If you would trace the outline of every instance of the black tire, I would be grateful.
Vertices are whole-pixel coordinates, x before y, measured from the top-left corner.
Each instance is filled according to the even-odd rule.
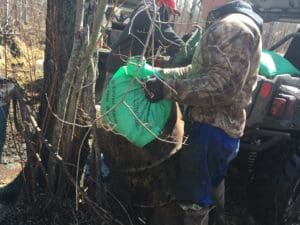
[[[260,222],[264,225],[291,225],[300,224],[299,216],[300,206],[300,166],[299,141],[294,139],[262,152],[258,154],[254,169],[247,188],[248,192],[248,198],[249,209],[253,214],[256,220]]]
[[[237,157],[230,165],[228,173],[225,179],[226,194],[225,197],[226,201],[225,202],[225,213],[228,224],[241,225],[258,225],[250,211],[249,206],[248,199],[250,199],[248,191],[248,186],[251,179],[252,164],[248,162],[249,153],[241,149]]]

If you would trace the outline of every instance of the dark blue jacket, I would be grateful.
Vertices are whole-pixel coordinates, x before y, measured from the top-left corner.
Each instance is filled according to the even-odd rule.
[[[124,65],[129,57],[132,56],[141,55],[145,46],[149,29],[151,25],[152,13],[150,9],[142,3],[134,10],[130,18],[130,22],[126,26],[120,36],[117,42],[112,47],[112,51],[108,57],[106,67],[107,65],[107,72],[111,73],[115,73],[118,69],[120,67]],[[167,54],[171,56],[178,52],[180,48],[184,43],[180,37],[176,35],[173,29],[166,21],[168,17],[162,14],[161,10],[158,11],[161,13],[157,13],[154,31],[154,53],[160,47],[166,50]],[[145,57],[151,57],[152,53],[152,45],[151,47],[152,40],[150,40]],[[159,22],[164,21],[166,22]]]

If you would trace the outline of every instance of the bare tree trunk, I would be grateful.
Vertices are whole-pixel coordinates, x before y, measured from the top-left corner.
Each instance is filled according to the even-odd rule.
[[[181,0],[177,0],[178,8],[179,8],[181,12],[181,16],[176,19],[175,24],[175,30],[179,35],[183,35],[190,32],[192,29],[192,25],[195,24],[199,24],[199,23],[201,0],[192,0],[187,1]],[[189,10],[186,9],[191,9]]]
[[[199,0],[193,0],[190,10],[189,19],[192,20],[196,10],[198,3]]]
[[[18,0],[14,0],[12,4],[12,8],[14,16],[14,17],[17,23],[21,22],[20,21],[19,9],[18,4]]]
[[[272,35],[274,31],[273,31],[275,23],[273,22],[268,24],[268,29],[267,27],[268,32],[265,32],[264,41],[264,45],[267,46],[268,46],[272,37]]]
[[[87,138],[95,118],[93,91],[95,79],[95,72],[87,73],[89,67],[93,68],[96,64],[93,60],[92,56],[95,52],[100,33],[100,29],[107,0],[103,1],[99,0],[95,1],[96,10],[92,28],[90,33],[89,25],[83,27],[84,4],[84,0],[78,0],[76,4],[69,0],[49,0],[48,3],[46,50],[45,65],[45,95],[40,110],[39,122],[42,127],[45,134],[52,144],[53,148],[51,154],[57,155],[66,163],[68,171],[75,179],[79,169],[84,165],[85,159],[81,160],[82,155],[86,156],[87,146]],[[74,190],[73,185],[70,185],[63,169],[54,157],[49,157],[47,151],[43,151],[43,160],[48,169],[51,190],[61,195]]]
[[[25,24],[27,24],[27,0],[22,0],[21,5],[21,12],[22,22]]]
[[[4,18],[6,26],[8,22],[8,18],[9,14],[8,16],[9,8],[9,1],[8,0],[4,0]]]
[[[184,13],[183,13],[181,22],[185,23],[189,20],[187,20],[188,16],[188,14],[185,10]],[[183,9],[186,9],[190,7],[188,7],[189,5],[189,1],[184,1]]]
[[[56,113],[56,107],[59,96],[59,93],[64,74],[66,72],[68,63],[71,53],[73,43],[75,16],[75,4],[68,0],[48,0],[47,3],[46,32],[46,47],[45,52],[44,75],[44,86],[42,90],[44,90],[40,107],[38,119],[39,124],[45,136],[51,144],[55,120],[53,113]],[[41,157],[45,166],[48,167],[48,151],[44,145],[41,152]]]

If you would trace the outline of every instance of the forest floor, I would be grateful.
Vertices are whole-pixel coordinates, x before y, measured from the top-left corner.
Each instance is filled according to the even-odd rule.
[[[0,225],[72,225],[78,224],[82,225],[101,224],[100,222],[99,216],[90,214],[83,204],[79,204],[79,210],[75,213],[75,201],[66,200],[62,203],[60,199],[53,198],[49,200],[43,193],[33,197],[36,200],[32,202],[24,202],[24,198],[17,198],[13,197],[13,202],[6,204],[0,204]],[[13,116],[11,111],[8,120],[6,134],[6,139],[2,154],[2,163],[0,163],[0,189],[12,182],[23,169],[27,159],[26,146],[25,141],[21,134],[16,131],[12,118]],[[22,194],[26,194],[26,190]]]
[[[34,97],[36,94],[34,87],[35,81],[40,79],[42,75],[43,49],[37,47],[29,46],[19,38],[15,38],[14,41],[17,47],[18,56],[14,56],[15,47],[13,51],[9,46],[5,47],[0,44],[0,75],[5,78],[14,79],[29,96]],[[2,161],[0,164],[0,187],[10,182],[19,172],[25,164],[26,158],[26,153],[25,151],[26,147],[25,142],[22,138],[21,134],[17,132],[14,126],[12,108],[11,106],[9,115],[7,120],[6,141],[3,148]]]
[[[0,165],[0,187],[1,187],[11,182],[22,169],[26,161],[26,150],[25,152],[26,147],[24,142],[21,137],[20,134],[16,133],[15,129],[11,126],[14,126],[9,122],[8,121],[7,130],[6,143],[5,143],[2,154],[2,162]]]

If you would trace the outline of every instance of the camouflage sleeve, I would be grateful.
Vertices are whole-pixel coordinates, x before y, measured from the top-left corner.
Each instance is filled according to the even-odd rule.
[[[165,98],[171,99],[183,104],[201,107],[205,107],[228,104],[242,89],[250,69],[250,58],[255,48],[254,46],[254,39],[252,33],[237,22],[223,23],[225,22],[219,22],[208,30],[201,41],[199,51],[196,52],[193,58],[193,73],[199,73],[195,78],[191,79],[177,80],[179,79],[165,81],[173,88],[173,90],[165,86],[164,91]],[[202,67],[194,64],[196,62],[201,63]],[[194,71],[194,68],[202,68],[198,71]]]

